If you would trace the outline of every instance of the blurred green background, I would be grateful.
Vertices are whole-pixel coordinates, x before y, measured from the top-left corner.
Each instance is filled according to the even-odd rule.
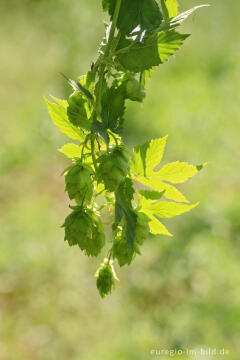
[[[116,268],[120,280],[111,297],[101,300],[97,292],[93,275],[102,259],[93,260],[85,258],[76,248],[69,248],[63,240],[63,230],[60,226],[69,210],[67,197],[64,192],[64,179],[59,175],[69,162],[56,149],[68,141],[51,123],[42,97],[52,94],[63,99],[71,92],[59,72],[74,78],[86,72],[97,55],[96,50],[103,34],[100,0],[0,0],[0,7],[0,69],[1,73],[0,104],[0,167],[1,175],[0,198],[0,360],[129,360],[144,360],[156,358],[150,355],[150,349],[223,348],[231,350],[229,356],[181,356],[181,359],[240,359],[240,174],[239,170],[240,138],[240,57],[239,24],[240,2],[235,0],[211,0],[211,7],[200,10],[186,22],[182,30],[193,34],[179,53],[157,71],[148,84],[148,96],[143,106],[134,103],[128,106],[125,139],[130,146],[152,138],[169,134],[165,161],[184,160],[197,164],[207,161],[208,165],[199,175],[181,188],[192,202],[200,200],[200,205],[190,213],[165,223],[175,236],[171,238],[162,236],[149,239],[144,246],[142,256],[137,258],[131,267],[124,269]],[[196,0],[181,1],[181,11],[196,5]]]

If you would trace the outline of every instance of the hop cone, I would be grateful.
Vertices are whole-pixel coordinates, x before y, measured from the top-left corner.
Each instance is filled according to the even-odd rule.
[[[131,79],[127,81],[126,88],[126,94],[127,98],[133,101],[135,101],[142,102],[146,95],[139,82],[135,79]]]
[[[111,192],[114,192],[118,187],[121,182],[126,176],[128,172],[129,166],[128,154],[126,150],[123,146],[118,146],[113,149],[110,154],[106,154],[102,155],[99,159],[100,164],[98,170],[98,178],[99,182],[103,181],[105,188]]]
[[[125,265],[130,265],[137,253],[140,254],[140,252],[137,244],[134,240],[133,249],[130,251],[128,250],[126,237],[124,233],[126,232],[123,230],[122,234],[116,236],[114,240],[113,246],[112,249],[112,254],[114,259],[117,259],[118,262],[120,267],[124,266]]]
[[[97,287],[101,297],[103,298],[111,293],[112,288],[115,282],[115,280],[118,280],[113,267],[112,262],[111,260],[105,259],[103,264],[101,264],[101,266],[97,271],[95,276],[97,277]]]
[[[105,244],[105,236],[103,227],[100,218],[96,215],[92,211],[87,209],[83,211],[80,207],[73,210],[71,214],[67,216],[63,225],[65,229],[65,236],[64,240],[67,240],[70,246],[78,245],[85,254],[89,256],[97,256]]]
[[[93,183],[91,177],[91,168],[85,165],[81,164],[76,164],[71,167],[66,176],[65,179],[66,188],[65,188],[68,193],[70,199],[75,199],[78,204],[81,205],[84,203],[88,203],[91,201],[93,193]]]

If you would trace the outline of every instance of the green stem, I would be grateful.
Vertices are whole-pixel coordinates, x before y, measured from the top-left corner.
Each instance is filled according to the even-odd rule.
[[[99,81],[98,92],[96,96],[96,106],[99,112],[101,102],[102,86],[103,86],[104,74],[106,66],[104,62],[104,60],[108,57],[111,50],[112,44],[114,37],[118,17],[122,0],[117,0],[115,8],[112,22],[108,40],[105,52],[102,58],[103,63],[100,65],[99,74]]]
[[[95,139],[93,134],[92,136],[91,139],[91,151],[92,159],[95,170],[96,172],[98,168],[97,165],[95,153],[94,144]]]
[[[88,139],[88,134],[85,138],[85,139],[82,145],[81,158],[82,162],[83,160],[84,154],[84,150],[86,146]]]
[[[118,146],[118,142],[116,137],[113,133],[109,131],[109,135],[111,135],[115,142],[116,146]]]
[[[116,28],[117,22],[118,17],[122,0],[116,0],[116,5],[114,11],[113,19],[111,25],[111,27],[107,44],[105,52],[103,56],[101,56],[99,60],[103,60],[103,61],[100,66],[99,71],[99,79],[98,90],[96,96],[96,105],[95,109],[94,118],[96,119],[97,116],[99,116],[101,110],[100,109],[101,105],[102,89],[105,72],[106,65],[104,61],[109,55],[111,50],[112,44],[113,41]],[[94,138],[92,135],[91,140],[91,151],[93,163],[95,170],[96,172],[97,170],[97,165],[94,146]]]
[[[117,23],[119,13],[120,9],[121,3],[122,0],[117,0],[115,8],[112,22],[107,47],[105,52],[104,57],[106,57],[108,56],[111,49],[112,44],[112,40],[113,40]]]
[[[113,54],[118,45],[119,42],[122,34],[121,34],[120,30],[117,35],[113,46],[112,47],[112,52],[111,50],[112,54]]]
[[[108,257],[108,261],[109,263],[112,257],[112,249],[113,248],[109,249]]]

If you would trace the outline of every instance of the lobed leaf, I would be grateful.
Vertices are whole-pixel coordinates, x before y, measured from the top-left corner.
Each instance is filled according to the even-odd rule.
[[[165,227],[159,220],[159,218],[170,218],[184,213],[191,210],[198,205],[198,203],[190,205],[180,204],[174,203],[176,202],[171,202],[161,201],[157,203],[150,199],[144,197],[138,193],[139,201],[141,207],[141,211],[145,213],[151,220],[149,224],[152,234],[163,234],[171,236],[171,235]]]
[[[164,197],[175,201],[188,203],[189,202],[183,194],[175,187],[172,184],[182,183],[188,180],[201,170],[206,164],[196,166],[183,162],[178,161],[166,164],[159,171],[154,171],[161,161],[165,147],[167,137],[156,139],[150,141],[140,146],[134,147],[133,153],[133,157],[131,161],[131,169],[132,173],[135,177],[135,180],[144,185],[149,187],[155,191],[162,193],[164,190]]]
[[[170,218],[175,216],[180,215],[184,213],[189,211],[198,205],[200,203],[196,203],[192,205],[179,204],[172,202],[159,202],[159,203],[151,205],[150,208],[153,213],[160,218]]]
[[[118,46],[122,48],[120,49],[126,48],[126,51],[119,52],[119,53],[116,57],[117,62],[121,64],[125,69],[135,72],[141,72],[150,69],[155,66],[162,64],[167,61],[169,57],[175,53],[180,47],[183,43],[186,38],[189,37],[189,34],[181,34],[177,32],[173,31],[169,31],[165,32],[161,31],[152,34],[144,40],[144,44],[139,42],[131,40],[125,40]]]
[[[162,235],[173,236],[167,229],[160,220],[155,217],[149,212],[145,210],[144,212],[151,220],[149,223],[150,230],[153,235]]]
[[[132,180],[127,177],[120,185],[118,189],[115,194],[116,198],[115,207],[115,222],[114,226],[118,225],[123,217],[125,218],[126,226],[126,234],[127,246],[129,254],[131,254],[133,250],[134,242],[136,235],[137,216],[134,210],[133,211],[132,203],[134,192]]]
[[[166,136],[158,139],[153,139],[147,142],[142,145],[134,147],[133,152],[133,157],[131,161],[131,169],[133,174],[138,177],[146,177],[150,176],[157,165],[161,162],[165,147],[167,138]]]
[[[149,177],[151,178],[137,177],[136,180],[142,184],[151,188],[156,191],[161,192],[165,191],[164,192],[164,197],[177,202],[183,202],[187,203],[189,202],[186,198],[177,188],[172,185],[159,180],[159,179],[153,176]]]
[[[82,128],[86,130],[90,130],[91,126],[91,112],[89,111],[88,102],[87,100],[83,98],[82,94],[78,91],[76,91],[69,97],[68,102],[69,105],[67,109],[67,114],[69,119],[72,124],[78,127]]]
[[[159,6],[155,0],[122,0],[117,23],[117,26],[121,32],[125,34],[130,35],[133,30],[139,27],[141,31],[152,31],[157,28],[160,24],[162,19],[162,15]],[[103,0],[103,9],[108,10],[112,19],[116,3],[116,0]]]
[[[66,144],[59,149],[59,153],[60,152],[67,156],[68,158],[72,159],[76,158],[80,158],[81,156],[82,149],[81,147],[77,145],[72,143],[67,143],[69,144]]]
[[[102,119],[105,129],[109,129],[115,133],[119,133],[122,129],[121,124],[122,126],[122,119],[124,114],[125,108],[124,104],[125,98],[125,88],[122,86],[113,86],[107,89],[104,93],[102,97],[102,104],[101,102],[102,108],[101,115]]]
[[[160,169],[159,171],[154,173],[154,176],[156,180],[162,180],[167,181],[174,184],[180,183],[184,183],[185,182],[195,175],[198,171],[197,167],[193,165],[191,165],[186,162],[182,162],[176,161],[177,162],[172,162],[167,164]]]

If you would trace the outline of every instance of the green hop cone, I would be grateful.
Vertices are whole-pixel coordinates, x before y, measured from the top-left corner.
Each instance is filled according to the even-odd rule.
[[[115,192],[121,182],[126,176],[128,172],[129,168],[129,160],[127,151],[122,145],[116,147],[111,150],[109,154],[102,155],[99,159],[100,164],[98,170],[97,177],[98,175],[98,181],[104,183],[106,190],[111,192]]]
[[[112,251],[112,255],[115,260],[116,258],[120,267],[121,267],[125,265],[130,265],[137,253],[140,254],[139,247],[138,249],[138,244],[134,240],[133,248],[129,253],[129,251],[127,247],[127,242],[125,234],[125,231],[123,230],[122,234],[118,234],[115,238],[113,244]]]
[[[137,212],[137,216],[136,235],[136,239],[138,243],[138,244],[142,245],[144,241],[148,236],[150,230],[149,226],[149,222],[150,220],[147,215],[142,212]]]
[[[93,183],[91,177],[91,169],[89,166],[81,164],[76,164],[71,167],[67,173],[65,179],[66,188],[65,189],[68,193],[70,200],[75,199],[78,204],[81,205],[84,203],[90,203],[93,193]]]
[[[135,79],[131,79],[127,81],[126,88],[126,97],[131,100],[134,101],[142,102],[146,95],[139,82]]]
[[[105,244],[105,236],[103,226],[99,217],[92,211],[88,209],[83,209],[79,207],[76,207],[71,214],[67,216],[63,225],[62,225],[65,229],[65,236],[64,240],[67,240],[70,246],[78,245],[83,252],[88,256],[98,256],[102,249]]]
[[[103,298],[110,294],[113,286],[114,286],[115,282],[115,280],[118,280],[114,269],[112,260],[104,259],[103,263],[97,271],[95,275],[97,278],[96,284],[101,297]]]

